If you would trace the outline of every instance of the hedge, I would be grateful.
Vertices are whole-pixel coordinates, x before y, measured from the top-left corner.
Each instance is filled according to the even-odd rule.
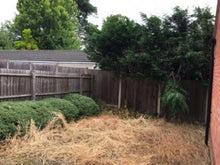
[[[43,100],[41,100],[48,103],[53,107],[60,110],[65,117],[68,123],[69,122],[75,120],[77,120],[79,117],[79,111],[77,107],[69,101],[63,99],[53,98],[48,98]]]
[[[79,111],[79,116],[87,116],[98,115],[100,113],[100,109],[98,105],[96,104],[94,100],[88,97],[77,94],[69,94],[65,96],[64,99],[69,101],[77,107]]]
[[[71,94],[64,97],[65,99],[50,98],[39,101],[31,101],[9,102],[4,102],[0,103],[0,140],[3,140],[16,134],[19,125],[21,136],[25,135],[29,128],[31,119],[33,119],[37,127],[41,129],[45,128],[48,123],[52,120],[54,116],[54,112],[61,112],[65,117],[68,122],[81,118],[84,116],[90,116],[99,114],[100,110],[98,106],[91,98],[84,96],[73,94]]]
[[[13,136],[17,131],[18,124],[20,127],[21,135],[24,135],[28,129],[32,118],[35,122],[36,126],[41,129],[43,129],[54,116],[53,112],[57,112],[60,110],[53,107],[49,104],[45,102],[26,101],[22,102],[5,102],[0,104],[0,127],[4,130],[0,132],[0,141],[8,136]]]

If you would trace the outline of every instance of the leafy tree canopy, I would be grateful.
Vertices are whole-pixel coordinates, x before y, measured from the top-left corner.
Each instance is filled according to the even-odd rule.
[[[100,68],[104,70],[111,70],[117,75],[122,75],[141,78],[152,77],[160,81],[162,81],[171,77],[173,80],[178,81],[185,79],[198,80],[208,80],[208,75],[211,47],[209,42],[213,35],[214,23],[214,17],[211,13],[209,8],[196,8],[191,16],[186,9],[182,9],[179,7],[175,7],[172,14],[160,18],[156,16],[147,17],[144,13],[141,14],[144,24],[142,25],[137,24],[126,17],[118,15],[108,17],[104,22],[101,31],[91,24],[86,49],[89,55],[90,59],[97,62]]]
[[[77,17],[80,11],[77,9],[77,5],[74,0],[37,0],[39,1],[33,0],[18,0],[17,9],[19,13],[16,17],[14,23],[15,31],[16,35],[21,37],[22,33],[24,29],[31,29],[33,38],[36,40],[39,49],[80,49],[81,42],[76,32],[79,30],[79,22]]]
[[[127,17],[120,15],[112,15],[107,18],[104,22],[101,30],[98,30],[96,26],[92,25],[90,25],[90,29],[89,34],[90,34],[87,40],[87,52],[89,52],[89,58],[93,60],[94,61],[98,62],[99,67],[104,70],[110,70],[114,72],[117,76],[122,76],[122,72],[124,72],[124,66],[122,63],[122,61],[125,57],[128,50],[136,46],[137,45],[137,41],[136,40],[137,35],[133,32],[137,30],[137,24],[133,21],[129,20]]]
[[[90,4],[89,0],[75,0],[76,4],[77,2],[78,8],[78,9],[80,12],[78,16],[80,24],[84,27],[86,25],[88,25],[88,21],[87,20],[88,16],[94,13],[95,15],[97,12],[97,8],[95,7],[91,4]]]

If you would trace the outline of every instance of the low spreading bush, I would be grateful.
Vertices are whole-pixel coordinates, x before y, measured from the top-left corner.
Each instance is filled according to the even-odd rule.
[[[0,141],[8,136],[12,136],[17,132],[17,128],[19,125],[21,135],[24,135],[28,130],[30,123],[30,122],[32,118],[35,122],[36,126],[41,129],[45,127],[48,123],[54,116],[53,112],[57,112],[60,110],[53,107],[48,103],[39,101],[40,102],[32,101],[25,101],[21,102],[5,102],[0,104],[0,128],[2,128],[0,132]]]
[[[65,97],[65,99],[50,98],[39,101],[32,101],[10,102],[6,102],[0,103],[0,140],[3,140],[16,134],[19,127],[20,135],[23,136],[29,129],[31,119],[34,120],[36,126],[41,129],[45,128],[48,123],[52,120],[55,115],[54,112],[61,112],[65,117],[68,122],[79,119],[81,117],[85,116],[89,116],[99,114],[100,110],[98,106],[91,98],[84,96],[78,95],[74,95],[70,94]]]
[[[98,105],[96,104],[94,100],[88,97],[77,94],[69,94],[65,96],[64,99],[69,101],[77,107],[79,111],[79,115],[80,117],[87,116],[98,115],[100,113],[100,109]]]
[[[6,123],[2,121],[0,121],[0,140],[3,140],[7,138],[7,137],[11,137],[11,136],[15,135],[16,131],[17,133],[17,128],[14,124],[10,123]]]
[[[68,123],[69,122],[73,120],[75,120],[79,118],[79,111],[77,107],[69,101],[63,99],[53,98],[48,98],[43,100],[41,100],[48,103],[53,107],[60,110],[65,117]]]

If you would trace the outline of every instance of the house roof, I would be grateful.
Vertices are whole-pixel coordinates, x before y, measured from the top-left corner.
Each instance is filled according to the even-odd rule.
[[[25,51],[17,50],[0,50],[0,58],[1,60],[6,59],[20,61],[44,61],[63,62],[91,62],[87,57],[87,56],[84,52],[80,51],[72,50],[33,50],[23,50]]]

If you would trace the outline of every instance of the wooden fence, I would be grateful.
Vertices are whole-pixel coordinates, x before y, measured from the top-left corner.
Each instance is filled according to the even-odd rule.
[[[36,63],[36,64],[17,62],[6,61],[0,61],[0,68],[6,68],[4,69],[0,69],[0,101],[4,100],[39,99],[46,97],[58,97],[68,93],[79,93],[91,96],[96,99],[102,100],[109,104],[118,104],[118,97],[119,81],[114,77],[112,73],[98,70],[91,70],[79,68],[61,67],[57,65],[48,65]],[[134,80],[127,78],[122,80],[121,107],[127,106],[129,108],[135,111],[146,114],[155,114],[163,112],[160,99],[161,92],[159,84],[155,81],[147,79],[145,80]],[[188,94],[188,99],[189,111],[183,115],[188,119],[202,121],[206,121],[206,111],[208,95],[208,88],[197,81],[184,81],[184,87]]]
[[[50,96],[51,97],[56,96],[58,97],[68,93],[78,93],[87,95],[91,96],[92,88],[92,76],[87,74],[70,73],[50,72],[34,70],[28,70],[0,69],[0,101],[15,99],[13,100],[28,99],[39,99]]]
[[[122,80],[122,85],[121,106],[124,107],[125,105],[129,108],[137,112],[147,114],[153,114],[162,113],[164,110],[161,104],[160,95],[161,97],[161,92],[160,85],[155,81],[147,79],[143,80],[135,80],[127,78]],[[206,119],[206,112],[208,97],[208,87],[201,84],[201,82],[197,81],[186,80],[183,84],[184,88],[188,92],[187,98],[189,109],[186,113],[183,114],[184,118],[204,122]],[[94,98],[103,100],[108,104],[113,104],[117,105],[118,101],[118,93],[119,81],[109,72],[93,70],[89,70],[89,72],[94,78],[93,94]]]

